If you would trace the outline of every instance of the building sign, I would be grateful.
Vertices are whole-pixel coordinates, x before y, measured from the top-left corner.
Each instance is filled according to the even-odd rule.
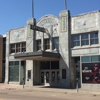
[[[100,84],[100,63],[83,63],[82,66],[82,83],[89,83],[96,84]]]
[[[62,17],[61,22],[61,31],[63,32],[67,31],[67,26],[66,21],[66,17]]]
[[[30,25],[30,29],[42,32],[46,32],[45,28],[39,27],[40,26]]]

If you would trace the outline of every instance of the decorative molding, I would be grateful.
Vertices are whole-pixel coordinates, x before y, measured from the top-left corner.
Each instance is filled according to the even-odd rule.
[[[64,16],[62,17],[61,18],[61,32],[66,32],[67,30],[67,18],[68,17]]]
[[[78,17],[74,19],[73,18],[73,22],[74,26],[73,24],[73,30],[80,30],[89,28],[93,28],[96,27],[96,16],[94,15],[89,15],[91,16],[79,17],[78,19]]]

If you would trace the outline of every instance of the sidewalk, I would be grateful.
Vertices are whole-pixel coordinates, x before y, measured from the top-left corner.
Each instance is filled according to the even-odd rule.
[[[84,94],[88,95],[86,94],[100,95],[100,90],[96,89],[98,90],[81,89],[79,89],[78,93],[77,93],[76,89],[67,89],[57,88],[53,88],[42,86],[35,86],[31,87],[25,86],[23,90],[23,86],[22,85],[18,85],[6,84],[0,84],[0,90],[3,90],[1,89],[6,90],[6,89],[9,90],[16,90],[29,91],[34,91],[45,92],[49,92],[60,93],[71,94]]]

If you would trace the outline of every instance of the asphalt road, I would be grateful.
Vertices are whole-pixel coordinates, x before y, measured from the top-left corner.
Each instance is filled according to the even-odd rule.
[[[93,99],[98,100],[100,99],[100,95],[81,94],[77,93],[76,94],[70,93],[71,94],[65,93],[57,93],[53,92],[55,93],[51,92],[47,92],[35,91],[30,91],[16,90],[0,90],[0,100],[95,100]]]

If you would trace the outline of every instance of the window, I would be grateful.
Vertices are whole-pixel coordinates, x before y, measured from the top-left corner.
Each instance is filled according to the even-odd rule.
[[[26,52],[26,43],[22,43],[22,52]]]
[[[28,70],[28,79],[31,79],[31,70]]]
[[[84,45],[89,45],[89,34],[82,34],[81,37],[81,43],[82,47]]]
[[[26,42],[22,42],[24,43],[11,44],[10,43],[11,53],[23,52],[26,52]]]
[[[49,61],[45,61],[44,63],[44,61],[40,63],[40,69],[42,70],[46,70],[50,69],[50,62]]]
[[[55,38],[53,38],[53,49],[59,50],[59,38],[57,37]]]
[[[59,69],[59,61],[51,61],[51,69]]]
[[[80,35],[74,35],[73,38],[73,46],[80,46]]]
[[[91,62],[93,62],[100,61],[100,56],[91,56]]]
[[[19,80],[19,61],[12,61],[10,62],[9,63],[9,81],[11,81],[18,82]]]
[[[89,56],[83,56],[82,58],[82,62],[90,62],[91,61],[91,57]]]
[[[41,40],[37,40],[37,50],[41,50]]]
[[[75,63],[80,63],[80,57],[75,57]]]
[[[15,53],[15,44],[11,44],[11,53]]]
[[[16,52],[20,52],[20,44],[16,44]]]
[[[45,39],[44,44],[45,42],[45,50],[50,49],[50,43],[49,39]]]
[[[91,33],[90,36],[90,43],[93,44],[98,44],[98,33]]]
[[[62,69],[62,79],[66,79],[66,69]]]

